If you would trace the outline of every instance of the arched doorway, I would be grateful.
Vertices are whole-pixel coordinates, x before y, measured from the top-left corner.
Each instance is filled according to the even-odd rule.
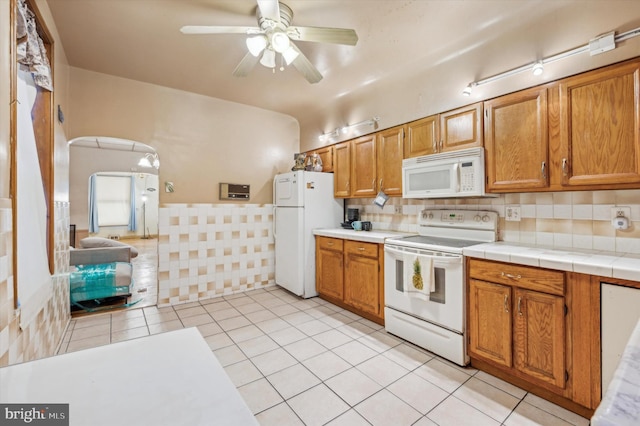
[[[96,136],[75,138],[69,142],[69,191],[71,234],[71,245],[79,246],[82,239],[89,237],[101,237],[129,244],[137,250],[138,256],[132,259],[133,269],[133,283],[129,303],[137,302],[130,307],[135,308],[156,305],[158,288],[157,272],[158,248],[157,244],[159,191],[158,182],[159,160],[154,148],[143,143],[119,138]],[[97,180],[108,186],[116,186],[120,180],[132,183],[130,196],[131,210],[135,218],[136,226],[132,228],[125,223],[119,223],[117,219],[110,222],[106,220],[101,223],[90,224],[89,204],[90,198],[90,182]],[[103,203],[104,208],[108,208],[109,203]]]

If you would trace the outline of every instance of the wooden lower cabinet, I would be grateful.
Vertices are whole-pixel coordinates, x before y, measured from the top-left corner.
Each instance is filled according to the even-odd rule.
[[[335,304],[380,324],[384,324],[383,261],[383,244],[369,243],[326,237],[316,236],[316,288],[321,297]]]
[[[511,287],[493,283],[471,279],[469,283],[469,353],[490,360],[495,363],[507,367],[512,367],[512,315],[510,307],[511,295]]]
[[[317,246],[316,251],[316,286],[318,293],[342,300],[344,295],[343,276],[343,240],[332,238],[318,238],[316,241]]]
[[[600,347],[592,342],[599,341],[599,284],[586,275],[477,259],[467,259],[468,291],[468,349],[472,366],[480,369],[586,417],[591,417],[601,398],[600,381]]]

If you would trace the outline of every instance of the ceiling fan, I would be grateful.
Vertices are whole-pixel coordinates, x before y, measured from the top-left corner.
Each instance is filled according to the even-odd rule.
[[[234,70],[233,75],[240,77],[246,76],[253,68],[257,62],[275,71],[277,54],[288,65],[292,64],[310,83],[317,83],[323,78],[318,70],[298,48],[292,41],[319,42],[350,45],[356,45],[358,38],[355,30],[338,28],[292,26],[293,11],[286,5],[275,0],[257,0],[256,15],[259,27],[231,26],[184,26],[179,30],[184,34],[247,34],[246,44],[249,51]]]

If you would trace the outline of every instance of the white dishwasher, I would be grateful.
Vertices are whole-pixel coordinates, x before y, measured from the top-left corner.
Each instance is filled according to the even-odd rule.
[[[640,289],[611,284],[601,281],[601,323],[602,373],[602,394],[604,395],[618,365],[621,356],[636,325],[640,319]]]

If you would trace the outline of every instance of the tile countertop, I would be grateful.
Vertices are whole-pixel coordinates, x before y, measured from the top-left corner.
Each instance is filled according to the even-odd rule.
[[[623,353],[613,378],[600,404],[591,420],[592,426],[635,426],[640,424],[640,322],[638,322]]]
[[[152,425],[258,425],[257,421],[196,327],[140,338],[0,368],[0,403],[40,404],[61,403],[69,404],[69,425],[84,425],[107,426],[121,424]]]
[[[325,229],[313,229],[313,235],[352,240],[364,242],[378,243],[382,244],[388,238],[395,238],[407,236],[416,234],[388,231],[358,231],[340,228],[330,228]]]
[[[504,242],[479,244],[463,249],[463,255],[470,257],[479,258],[558,270],[636,281],[640,281],[640,255],[608,252],[593,250],[560,249]]]

